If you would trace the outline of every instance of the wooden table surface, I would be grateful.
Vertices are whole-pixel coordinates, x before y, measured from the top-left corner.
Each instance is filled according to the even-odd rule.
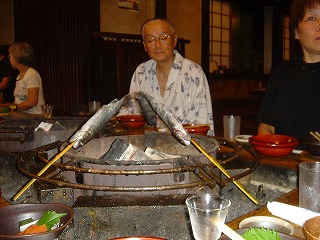
[[[0,207],[9,206],[10,204],[7,200],[2,197],[0,193]]]
[[[320,159],[312,156],[304,150],[303,152],[299,154],[295,154],[293,153],[285,157],[277,158],[265,157],[261,156],[261,164],[273,167],[289,169],[289,170],[298,171],[299,169],[299,164],[302,162],[310,162],[319,161]]]

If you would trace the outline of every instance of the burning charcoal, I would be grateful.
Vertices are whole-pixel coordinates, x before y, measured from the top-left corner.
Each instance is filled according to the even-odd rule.
[[[145,160],[153,160],[148,156],[140,149],[136,146],[131,144],[125,140],[117,138],[112,144],[110,148],[100,159],[105,160],[115,160],[119,161],[123,160],[127,161],[132,160],[140,160],[138,161]]]

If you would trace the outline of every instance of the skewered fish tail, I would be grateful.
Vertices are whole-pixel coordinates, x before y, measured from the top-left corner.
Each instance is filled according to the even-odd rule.
[[[155,112],[152,108],[147,100],[143,97],[139,95],[137,95],[136,98],[141,108],[143,116],[145,117],[149,125],[153,126],[157,124],[157,116]]]

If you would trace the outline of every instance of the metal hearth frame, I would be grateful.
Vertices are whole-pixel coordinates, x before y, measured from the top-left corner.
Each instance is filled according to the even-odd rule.
[[[47,151],[55,149],[60,149],[63,143],[59,141],[46,145],[20,155],[17,162],[18,169],[25,175],[31,178],[35,178],[42,182],[60,187],[64,187],[78,189],[99,191],[122,192],[156,191],[171,190],[207,186],[213,188],[218,184],[221,188],[233,180],[242,178],[253,172],[260,165],[260,160],[258,155],[248,147],[243,147],[237,144],[222,138],[216,137],[211,137],[219,143],[219,146],[225,146],[233,149],[233,155],[222,160],[216,159],[223,165],[237,159],[240,155],[240,151],[246,151],[254,160],[249,168],[243,172],[230,178],[223,179],[215,174],[211,169],[217,168],[210,162],[203,164],[196,159],[184,158],[165,160],[139,161],[117,161],[111,160],[104,164],[109,167],[116,166],[127,166],[152,165],[156,168],[149,170],[121,170],[103,169],[85,168],[81,167],[81,162],[93,163],[97,163],[97,159],[93,158],[83,157],[66,152],[64,156],[72,158],[65,164],[55,163],[41,177],[27,169],[31,154],[37,156],[43,163],[47,164],[50,160],[47,159]],[[72,171],[79,176],[84,173],[104,175],[136,175],[134,176],[173,173],[179,178],[179,174],[186,172],[192,172],[199,177],[199,181],[187,183],[156,186],[110,186],[92,185],[84,184],[80,182],[74,183],[65,180],[57,176],[64,171]],[[170,163],[175,167],[163,169],[158,169],[156,165]]]

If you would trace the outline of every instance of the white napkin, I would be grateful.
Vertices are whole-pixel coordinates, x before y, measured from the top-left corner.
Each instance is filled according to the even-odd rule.
[[[37,130],[41,129],[45,131],[49,131],[53,124],[49,123],[41,122],[37,128],[35,128],[35,131],[39,131]]]
[[[292,222],[300,226],[303,226],[304,222],[309,219],[318,216],[320,216],[320,213],[311,211],[311,210],[291,205],[278,202],[268,202],[267,205],[268,210],[274,215]]]

